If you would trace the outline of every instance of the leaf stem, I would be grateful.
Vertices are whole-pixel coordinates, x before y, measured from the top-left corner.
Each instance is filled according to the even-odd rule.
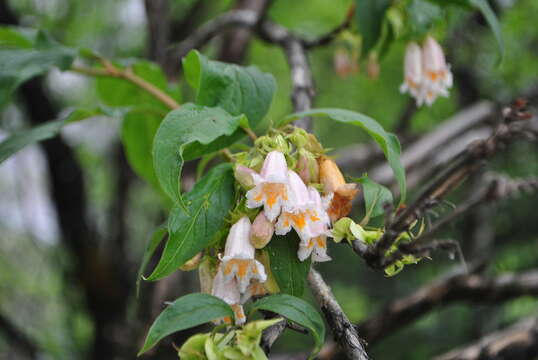
[[[257,136],[252,129],[251,129],[247,126],[241,126],[241,127],[246,134],[253,140],[251,141],[256,141],[258,137]]]
[[[228,148],[225,148],[220,151],[220,152],[228,161],[233,163],[237,160],[233,157],[233,155]]]
[[[152,95],[171,109],[175,109],[181,106],[180,104],[167,94],[152,84],[134,73],[131,68],[126,68],[125,70],[119,69],[106,59],[99,58],[99,61],[103,64],[104,68],[102,69],[77,66],[72,66],[71,71],[90,76],[99,77],[112,77],[124,79],[139,87]]]

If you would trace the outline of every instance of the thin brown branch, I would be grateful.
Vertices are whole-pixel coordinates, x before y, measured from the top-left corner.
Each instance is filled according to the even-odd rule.
[[[357,330],[349,320],[338,303],[329,287],[325,282],[320,273],[311,267],[308,277],[308,281],[313,294],[317,301],[332,331],[334,338],[340,346],[343,352],[348,359],[355,360],[365,360],[369,359],[361,339],[358,334]]]
[[[375,245],[369,247],[364,251],[358,252],[372,268],[382,268],[386,267],[385,255],[400,233],[407,231],[412,224],[427,210],[438,204],[450,192],[460,184],[472,173],[481,168],[482,164],[504,148],[516,138],[525,137],[536,139],[538,132],[533,126],[535,121],[528,120],[530,115],[524,109],[524,105],[516,103],[511,107],[505,108],[503,114],[504,121],[500,124],[489,138],[473,143],[449,162],[433,181],[411,205],[404,209],[396,219],[388,224],[385,233]],[[354,246],[356,250],[360,249]]]
[[[441,278],[414,291],[411,295],[394,301],[385,306],[381,311],[357,325],[358,331],[365,340],[371,346],[417,320],[424,315],[440,307],[444,307],[457,302],[468,302],[476,304],[496,304],[508,301],[523,296],[538,296],[538,269],[516,274],[505,274],[494,277],[489,277],[477,274],[484,269],[481,263],[476,263],[471,266],[469,275],[465,269],[460,268],[450,274],[446,274]],[[333,344],[323,351],[336,358],[340,353]]]
[[[506,329],[500,330],[489,335],[473,343],[441,355],[434,358],[434,360],[496,360],[501,359],[520,360],[535,359],[538,352],[538,317],[531,317],[515,324]]]
[[[116,67],[107,60],[102,61],[105,66],[103,69],[92,68],[77,66],[72,66],[71,71],[90,76],[99,77],[105,76],[106,77],[112,77],[124,79],[130,82],[144,90],[166,105],[171,109],[175,109],[181,106],[180,104],[167,94],[149,82],[135,74],[129,67],[123,70]]]
[[[353,3],[348,10],[343,22],[327,33],[322,35],[317,38],[312,40],[308,40],[304,39],[303,42],[305,48],[308,49],[327,45],[333,41],[341,32],[349,28],[351,25],[355,11],[355,6]]]

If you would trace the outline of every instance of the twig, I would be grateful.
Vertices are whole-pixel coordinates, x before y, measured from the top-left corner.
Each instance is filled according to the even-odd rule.
[[[477,274],[484,270],[483,263],[478,262],[470,265],[469,275],[461,266],[450,274],[446,274],[441,278],[414,291],[411,295],[394,301],[385,306],[381,311],[356,326],[362,338],[372,346],[384,338],[396,332],[409,324],[413,323],[422,316],[439,307],[444,307],[456,302],[468,302],[478,304],[496,304],[527,295],[538,296],[538,270],[533,270],[517,274],[505,274],[490,278]],[[339,350],[333,345],[329,345],[323,352],[331,354],[332,358],[338,358]]]
[[[350,27],[355,11],[355,6],[356,5],[352,4],[349,9],[343,22],[327,33],[318,37],[318,38],[311,40],[302,40],[303,44],[306,49],[310,49],[316,47],[324,46],[332,42],[337,36],[339,34]]]
[[[97,68],[92,68],[77,66],[73,66],[71,70],[85,75],[97,77],[112,77],[124,79],[139,87],[152,95],[171,109],[175,109],[181,106],[174,99],[160,89],[144,79],[138,76],[129,68],[123,70],[119,69],[107,60],[102,60],[104,67],[103,69]]]
[[[505,329],[493,333],[473,343],[434,358],[434,360],[473,360],[516,359],[534,359],[538,351],[538,317],[532,317],[521,321]]]
[[[472,173],[481,167],[482,163],[490,158],[517,137],[528,137],[534,139],[538,136],[538,131],[529,125],[533,125],[529,119],[529,113],[525,112],[524,107],[516,103],[511,107],[505,108],[503,114],[504,120],[488,139],[475,142],[453,159],[446,167],[410,206],[403,210],[401,214],[387,227],[385,233],[376,244],[359,253],[372,268],[383,268],[385,264],[384,257],[386,252],[392,245],[400,233],[407,231],[413,222],[419,218],[424,211],[436,205],[452,190],[460,184]]]
[[[357,330],[349,320],[341,308],[328,285],[327,285],[319,272],[311,267],[308,277],[308,281],[314,296],[323,312],[332,331],[335,339],[341,347],[343,352],[348,359],[353,360],[369,360],[368,356],[360,339]]]

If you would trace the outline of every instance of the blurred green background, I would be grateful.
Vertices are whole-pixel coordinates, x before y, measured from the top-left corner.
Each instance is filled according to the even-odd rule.
[[[57,224],[45,224],[30,232],[27,223],[36,220],[31,209],[34,203],[25,204],[21,195],[31,190],[16,179],[33,170],[46,191],[45,169],[31,162],[40,157],[37,147],[33,147],[34,156],[24,167],[8,162],[0,167],[0,281],[0,312],[6,315],[38,345],[41,359],[82,359],[92,346],[94,325],[85,305],[84,295],[74,279],[66,275],[62,269],[72,266],[71,259],[58,239]],[[470,103],[484,98],[504,104],[538,85],[538,28],[534,24],[538,9],[537,0],[493,0],[501,22],[506,45],[506,54],[502,65],[496,66],[497,47],[490,31],[476,14],[451,12],[448,22],[435,29],[441,35],[453,69],[463,71],[475,89],[474,98],[469,98],[469,84],[456,81],[451,97],[440,99],[430,108],[420,108],[412,118],[406,136],[416,137],[429,131]],[[143,0],[8,0],[22,25],[47,29],[59,42],[75,47],[87,47],[97,50],[110,59],[143,58],[147,51],[147,23]],[[383,340],[370,350],[373,359],[425,359],[477,338],[517,319],[537,313],[536,298],[524,297],[495,306],[456,304],[433,311],[412,325]],[[361,64],[360,73],[341,79],[333,70],[333,53],[342,44],[337,41],[328,46],[311,51],[310,58],[317,91],[315,107],[337,107],[359,111],[377,119],[386,129],[395,129],[401,114],[408,105],[409,97],[400,94],[404,42],[395,42],[382,62],[379,79],[371,80],[365,73],[366,64]],[[458,263],[441,252],[415,266],[409,266],[396,277],[388,278],[367,268],[346,246],[331,246],[329,255],[338,260],[319,266],[352,322],[360,322],[392,300],[410,293]],[[534,195],[504,202],[489,209],[489,224],[493,230],[492,243],[480,254],[473,253],[468,230],[471,217],[452,223],[441,236],[459,239],[467,256],[486,255],[491,261],[490,274],[525,270],[538,266],[538,225],[535,208],[538,197]],[[117,171],[114,155],[121,120],[105,118],[91,124],[81,123],[79,131],[67,129],[63,135],[76,150],[77,159],[84,169],[90,219],[103,242],[109,241],[108,225],[114,221],[113,200],[118,190],[116,181]],[[275,0],[269,11],[270,19],[312,39],[338,25],[351,4],[351,0]],[[125,213],[128,263],[134,268],[139,261],[150,233],[163,219],[161,197],[142,180],[136,179],[128,189],[128,206]],[[245,63],[255,65],[277,77],[278,91],[268,118],[276,120],[292,111],[290,96],[291,85],[288,67],[281,49],[253,38]],[[91,105],[100,102],[93,80],[77,75],[55,71],[46,76],[47,92],[61,108],[82,104]],[[538,176],[538,146],[520,142],[495,159],[490,168],[514,176]],[[202,0],[202,10],[193,15],[190,10],[196,0],[171,0],[171,19],[180,22],[190,15],[190,30],[233,6],[233,0]],[[320,119],[315,122],[315,132],[326,147],[338,148],[366,140],[359,130]],[[16,101],[1,112],[0,129],[10,132],[24,126],[24,111]],[[289,332],[277,342],[276,352],[305,351],[310,343],[309,337]],[[180,294],[196,288],[196,273],[181,275],[177,284]],[[125,326],[142,326],[135,321],[140,306],[134,296],[130,301]],[[0,330],[0,358],[11,359],[10,345]],[[203,50],[210,56],[216,56],[219,43],[218,38]],[[193,99],[193,94],[179,77],[183,100]],[[468,187],[458,190],[451,200],[456,202],[466,195]],[[163,358],[173,357],[173,348],[162,350]],[[43,221],[54,221],[54,214],[49,212]],[[109,336],[130,337],[132,331]],[[134,337],[127,342],[139,343],[140,339]],[[177,58],[176,68],[180,73],[180,62]],[[24,161],[22,152],[15,159]]]

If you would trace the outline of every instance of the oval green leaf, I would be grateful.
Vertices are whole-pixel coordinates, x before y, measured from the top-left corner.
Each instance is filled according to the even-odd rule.
[[[308,329],[315,340],[315,347],[311,357],[319,352],[325,340],[325,326],[322,318],[318,311],[310,304],[303,300],[294,296],[283,294],[277,294],[262,298],[254,303],[251,308],[251,312],[258,310],[264,310],[273,312],[283,316],[289,320],[294,322]]]
[[[168,222],[169,237],[160,260],[154,271],[147,279],[152,281],[161,279],[175,271],[182,265],[206,247],[222,228],[224,224],[226,216],[231,209],[234,197],[234,182],[232,166],[228,164],[223,164],[214,168],[205,175],[185,197],[186,209],[177,205],[172,209]]]
[[[265,73],[252,66],[246,67],[210,60],[193,49],[183,60],[183,66],[187,82],[197,91],[196,103],[200,105],[221,107],[233,115],[245,114],[249,120],[251,126],[255,129],[268,112],[276,87],[275,79],[271,74]]]
[[[311,262],[309,258],[302,262],[298,259],[297,254],[300,240],[295,231],[291,231],[284,236],[274,236],[266,248],[269,254],[271,271],[272,272],[281,292],[299,297],[303,295],[305,281],[310,269]]]
[[[191,104],[186,104],[181,107],[170,112],[162,122],[155,136],[153,146],[153,162],[155,173],[164,192],[176,202],[178,202],[184,207],[180,189],[180,176],[184,162],[221,149],[235,142],[243,135],[241,130],[237,130],[241,122],[246,120],[243,115],[234,116],[220,108],[214,108]]]
[[[171,304],[167,306],[161,314],[157,318],[150,328],[144,344],[138,355],[143,354],[157,344],[158,341],[175,332],[190,328],[224,317],[234,317],[233,311],[227,303],[220,299],[211,295],[199,293],[184,296],[178,299]]]

